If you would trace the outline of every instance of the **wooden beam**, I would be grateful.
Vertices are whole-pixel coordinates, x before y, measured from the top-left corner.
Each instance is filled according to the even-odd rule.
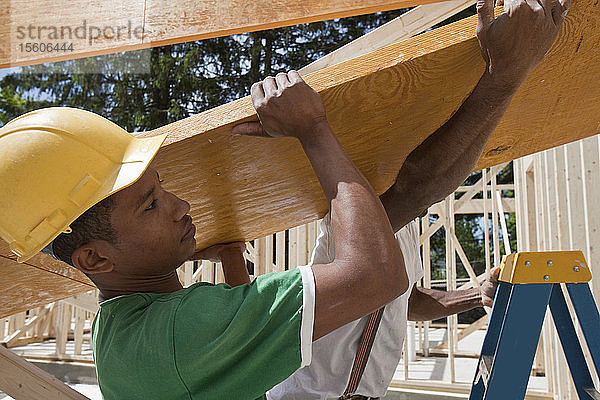
[[[475,34],[476,18],[468,18],[307,76],[307,81],[321,93],[334,131],[354,161],[380,194],[392,184],[406,156],[453,113],[476,84],[484,68]],[[235,123],[257,119],[248,97],[146,133],[146,136],[167,132],[169,136],[156,158],[155,165],[165,179],[164,187],[192,203],[191,213],[198,228],[197,244],[200,249],[219,242],[248,241],[320,218],[328,208],[317,181],[298,143],[293,139],[262,139],[230,136],[230,129]],[[575,0],[557,41],[546,58],[533,72],[514,99],[499,127],[492,136],[475,169],[480,169],[597,133],[600,129],[598,114],[600,107],[600,69],[596,48],[600,33],[594,26],[600,19],[600,8],[593,5],[595,0]],[[67,274],[81,292],[89,290],[82,277],[40,254],[29,261],[30,268],[47,269],[50,274]],[[19,293],[19,286],[28,285],[28,276],[23,274],[12,289]],[[0,255],[9,256],[6,244],[0,244]],[[11,293],[0,305],[9,304],[16,298]],[[38,297],[36,289],[24,296]],[[63,297],[76,295],[67,289]],[[0,287],[0,295],[8,292]]]
[[[95,2],[84,0],[41,0],[34,2],[23,0],[12,0],[0,10],[0,42],[4,43],[0,50],[0,68],[45,63],[146,48],[279,27],[388,10],[410,7],[433,2],[432,0],[365,0],[361,1],[335,0],[280,0],[275,4],[269,0],[221,0],[217,2],[210,0],[132,0],[128,1],[110,0]],[[71,50],[59,47],[63,44],[72,45]],[[47,44],[52,44],[52,50],[48,49]],[[53,47],[59,43],[58,51]]]
[[[0,346],[0,389],[7,394],[16,400],[29,399],[64,400],[70,399],[77,400],[89,400],[88,398],[68,386],[53,376],[25,360],[2,346]]]
[[[469,18],[306,76],[307,81],[321,93],[327,107],[329,119],[334,131],[355,162],[379,193],[385,191],[392,183],[407,154],[440,126],[455,111],[477,82],[484,67],[475,35],[476,18]],[[235,123],[257,119],[248,97],[146,133],[146,136],[162,133],[170,134],[154,163],[166,180],[165,187],[191,202],[193,219],[199,224],[198,247],[234,240],[246,241],[312,221],[322,216],[328,207],[316,179],[297,141],[286,138],[273,140],[230,136],[230,129]],[[599,127],[600,73],[595,44],[600,35],[587,20],[600,20],[600,13],[590,0],[575,1],[556,43],[546,58],[534,71],[514,99],[510,108],[490,140],[475,169],[480,169],[596,133]]]
[[[461,214],[483,214],[483,199],[470,199],[469,201],[462,203],[460,207],[456,206],[455,213],[456,215]],[[503,211],[507,213],[511,213],[515,212],[515,198],[502,198]],[[436,215],[436,208],[429,211],[431,214]]]
[[[91,282],[84,277],[87,281],[82,280],[74,269],[60,262],[43,255],[37,256],[23,265],[7,257],[8,253],[5,243],[0,240],[0,248],[3,253],[0,257],[0,306],[0,318],[35,308],[61,299],[70,297],[95,288]],[[80,278],[75,280],[73,276]]]
[[[389,45],[405,40],[430,28],[440,22],[474,4],[474,0],[453,0],[439,3],[422,5],[415,8],[374,30],[364,35],[315,61],[299,70],[300,74],[308,74],[333,65],[361,56]]]

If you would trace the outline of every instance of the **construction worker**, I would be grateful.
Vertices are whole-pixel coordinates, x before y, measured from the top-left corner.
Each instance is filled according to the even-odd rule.
[[[195,254],[195,228],[188,214],[189,204],[161,188],[159,174],[149,165],[165,137],[137,139],[100,117],[80,110],[57,108],[34,111],[11,121],[0,129],[0,179],[3,183],[0,195],[0,235],[22,262],[43,250],[85,272],[100,290],[101,305],[93,326],[94,353],[101,390],[105,399],[188,398],[217,399],[264,399],[264,393],[298,369],[311,364],[312,342],[393,301],[408,291],[409,282],[403,256],[394,236],[390,220],[402,226],[412,219],[423,194],[418,194],[409,205],[411,210],[390,210],[389,218],[377,195],[353,164],[330,130],[321,98],[293,71],[252,86],[252,97],[262,124],[245,124],[235,129],[236,134],[294,137],[300,141],[329,202],[335,258],[331,262],[258,277],[252,284],[232,287],[199,283],[183,290],[175,269]],[[523,1],[505,18],[493,21],[490,4],[480,8],[485,40],[480,36],[489,68],[478,86],[443,130],[454,131],[459,135],[438,135],[443,144],[435,151],[448,157],[448,150],[469,153],[462,137],[489,137],[515,90],[553,42],[566,6],[561,3],[543,15]],[[406,195],[398,190],[420,174],[409,160],[384,203]],[[555,16],[552,28],[546,23]],[[467,133],[478,129],[480,136]],[[520,28],[518,40],[512,36]]]
[[[253,85],[253,98],[259,105],[260,119],[271,137],[286,136],[298,139],[312,165],[330,205],[331,220],[336,232],[336,259],[327,265],[314,265],[259,277],[250,285],[232,287],[199,283],[183,290],[175,270],[195,254],[195,230],[187,202],[162,189],[158,172],[148,165],[165,138],[136,139],[117,126],[90,112],[66,108],[41,109],[21,116],[0,128],[0,179],[3,183],[0,195],[0,234],[23,262],[42,249],[85,273],[99,289],[101,304],[93,324],[94,355],[100,388],[105,399],[247,399],[264,398],[265,392],[300,367],[310,363],[312,341],[384,305],[405,292],[408,286],[403,260],[384,209],[374,191],[349,158],[329,128],[321,98],[293,70],[272,81],[280,95],[273,98],[270,85]]]
[[[409,155],[401,169],[394,185],[380,197],[388,215],[403,256],[410,289],[385,307],[362,375],[351,391],[347,390],[355,378],[353,369],[363,333],[369,320],[368,316],[352,322],[313,342],[311,364],[300,369],[267,393],[268,400],[314,400],[343,398],[362,399],[374,399],[384,395],[391,381],[402,354],[407,318],[414,321],[433,320],[482,306],[491,306],[498,282],[499,269],[495,268],[480,288],[445,292],[418,287],[414,284],[423,276],[418,247],[418,230],[414,218],[425,213],[429,206],[443,199],[462,183],[475,166],[489,137],[497,125],[517,90],[529,73],[542,59],[554,41],[570,4],[560,2],[553,6],[550,1],[530,2],[522,1],[506,2],[506,12],[494,20],[492,1],[479,1],[478,6],[478,36],[487,68],[478,85],[451,119],[421,144]],[[214,246],[196,254],[197,257],[222,261],[226,279],[232,285],[243,283],[247,279],[247,272],[241,258],[242,246],[238,243]],[[310,263],[325,264],[335,258],[335,235],[328,214],[321,224],[321,232]],[[261,131],[258,125],[247,125],[238,129]]]

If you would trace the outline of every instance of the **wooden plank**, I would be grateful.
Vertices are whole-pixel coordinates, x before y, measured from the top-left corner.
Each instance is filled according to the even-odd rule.
[[[0,346],[0,384],[0,389],[15,399],[36,399],[59,400],[73,399],[76,400],[90,400],[60,381],[53,376],[23,359],[4,347]]]
[[[296,267],[308,264],[308,255],[309,249],[308,251],[307,234],[307,224],[300,226],[296,228],[297,232],[297,244],[296,248],[297,258],[297,264],[293,267]]]
[[[292,269],[297,267],[300,265],[298,259],[298,250],[297,252],[298,244],[298,228],[296,227],[288,231],[289,236],[288,241],[288,269]]]
[[[22,264],[17,263],[16,258],[9,250],[7,244],[0,240],[0,282],[0,318],[48,304],[95,288],[92,282],[82,273],[68,265],[43,254],[36,255],[26,263]]]
[[[251,2],[243,0],[229,0],[216,2],[212,0],[175,0],[136,0],[130,1],[108,0],[101,2],[90,2],[86,0],[41,0],[34,2],[23,0],[11,0],[0,12],[0,42],[9,44],[0,48],[0,68],[35,64],[86,57],[165,45],[304,23],[415,6],[433,2],[429,0],[364,0],[359,2],[346,0],[305,0],[301,2],[289,0],[280,0],[275,4],[269,0],[259,0]],[[22,48],[27,42],[73,44],[73,51],[28,51]]]
[[[68,334],[70,329],[71,321],[70,304],[60,301],[58,304],[57,313],[55,321],[56,331],[56,353],[59,357],[66,354],[66,345],[68,338]]]
[[[454,210],[455,196],[452,192],[446,199],[444,203],[444,215],[440,213],[440,219],[444,218],[446,257],[445,255],[446,265],[446,291],[453,291],[457,289],[456,258],[454,244],[451,238],[451,232],[454,232],[455,220]],[[457,314],[447,316],[448,357],[448,362],[450,365],[450,383],[456,382],[456,373],[455,354],[457,350],[457,325],[458,323]]]
[[[94,288],[91,284],[85,284],[55,273],[26,264],[18,264],[14,261],[0,257],[0,293],[0,318],[24,311],[84,292],[88,291]]]
[[[586,257],[589,266],[591,267],[593,276],[599,276],[600,272],[600,212],[597,199],[600,198],[600,165],[599,136],[594,137],[583,140],[583,157],[586,207],[586,217],[588,237],[588,243]],[[600,302],[600,282],[592,280],[591,285],[597,307]]]
[[[563,147],[565,148],[567,176],[567,183],[566,188],[568,211],[569,231],[569,240],[568,249],[586,249],[586,236],[587,232],[584,215],[585,206],[582,173],[582,163],[580,147],[580,143],[571,143]]]
[[[430,28],[440,22],[474,4],[474,0],[454,0],[418,6],[391,21],[326,55],[304,67],[298,71],[302,74],[308,74],[319,70],[363,55],[391,44],[405,40]]]
[[[77,282],[90,286],[94,285],[85,275],[76,269],[47,255],[40,253],[28,260],[26,264],[46,271],[47,272],[68,278]],[[0,240],[0,264],[13,265],[23,265],[16,262],[16,256],[10,251],[6,242]]]
[[[501,192],[498,190],[496,190],[495,193],[500,221],[502,232],[503,239],[503,243],[505,250],[505,254],[507,255],[512,253],[510,246],[510,241],[506,222],[505,213],[501,196]]]
[[[489,226],[488,203],[487,170],[485,167],[482,171],[482,176],[480,180],[482,185],[482,207],[483,221],[484,241],[484,245],[485,267],[486,273],[489,273],[491,265],[490,260]],[[515,184],[517,183],[516,174],[515,175]],[[515,197],[518,198],[516,194],[517,193],[515,190]]]
[[[492,227],[493,254],[494,262],[494,267],[498,267],[500,264],[501,256],[500,258],[501,251],[499,243],[499,234],[498,221],[497,204],[495,200],[496,187],[495,187],[497,179],[497,172],[491,174],[491,186],[490,195],[491,205]]]
[[[441,125],[458,106],[480,77],[483,65],[474,35],[475,19],[470,18],[346,62],[327,68],[307,77],[308,82],[321,92],[326,104],[331,125],[353,159],[380,193],[390,186],[406,155],[428,135]],[[297,141],[287,138],[272,140],[230,136],[230,128],[234,123],[255,118],[249,99],[245,98],[166,126],[146,134],[170,133],[155,163],[165,178],[165,187],[191,202],[193,218],[202,223],[197,247],[233,240],[249,240],[308,222],[322,216],[327,207],[315,177]],[[476,168],[492,165],[584,136],[596,133],[598,125],[597,111],[600,100],[600,86],[590,82],[600,82],[600,68],[592,40],[599,34],[591,28],[592,23],[579,23],[584,17],[594,21],[599,19],[598,7],[587,7],[589,0],[575,2],[556,45],[524,85],[488,145]]]
[[[546,191],[545,195],[546,199],[548,234],[549,248],[554,249],[558,248],[558,228],[557,205],[557,190],[561,191],[556,188],[556,169],[554,153],[557,149],[551,149],[544,152],[543,156],[545,167],[545,175],[546,179],[545,183]]]
[[[84,315],[84,310],[78,307],[75,307],[75,318],[74,341],[74,355],[81,355],[82,351],[83,340],[85,320]]]
[[[276,260],[275,271],[285,271],[286,255],[286,248],[285,235],[285,231],[283,231],[276,233],[276,239],[275,243],[276,251]]]
[[[484,199],[471,199],[461,204],[455,211],[455,214],[484,214]],[[502,198],[501,201],[504,212],[509,213],[515,212],[515,198]],[[486,205],[489,207],[489,204]]]
[[[267,273],[274,272],[276,269],[273,263],[273,235],[269,235],[265,237],[265,259],[264,261],[265,263]]]
[[[268,267],[266,264],[266,238],[263,237],[255,241],[254,266],[255,270],[254,271],[255,276],[263,275],[268,272]]]
[[[554,150],[555,179],[557,210],[558,233],[557,242],[557,249],[569,249],[569,241],[568,234],[569,230],[568,209],[567,196],[559,189],[567,187],[567,172],[564,147],[561,147]]]
[[[202,281],[214,283],[215,281],[215,272],[214,263],[211,262],[207,260],[203,260],[202,263]]]
[[[423,241],[422,246],[422,261],[424,276],[422,282],[422,287],[431,288],[431,263],[430,240],[431,236],[427,236]],[[430,321],[424,321],[423,353],[424,357],[429,357],[429,329]],[[421,230],[418,238],[423,238],[423,232],[426,231],[430,224],[430,214],[428,210],[425,216],[421,218]]]

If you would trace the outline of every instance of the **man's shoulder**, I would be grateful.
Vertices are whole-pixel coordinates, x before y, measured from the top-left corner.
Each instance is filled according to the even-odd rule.
[[[131,308],[141,308],[149,306],[156,302],[163,303],[175,302],[179,301],[191,291],[197,288],[205,286],[215,286],[214,284],[205,282],[199,282],[171,293],[149,293],[141,292],[117,296],[100,302],[100,309],[116,309],[123,310]]]

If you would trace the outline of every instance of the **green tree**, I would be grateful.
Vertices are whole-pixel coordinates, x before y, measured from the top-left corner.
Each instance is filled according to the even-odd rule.
[[[7,75],[0,80],[0,87],[18,98],[24,99],[28,96],[37,100],[26,102],[18,107],[0,104],[0,118],[4,123],[25,111],[47,106],[68,106],[82,108],[101,114],[130,131],[149,130],[247,95],[252,82],[291,68],[297,69],[311,62],[403,13],[408,9],[393,11],[313,23],[166,46],[122,54],[81,59],[22,68],[21,72]],[[130,73],[138,69],[137,60],[150,59],[148,70],[141,73]],[[104,73],[95,73],[100,68]]]

